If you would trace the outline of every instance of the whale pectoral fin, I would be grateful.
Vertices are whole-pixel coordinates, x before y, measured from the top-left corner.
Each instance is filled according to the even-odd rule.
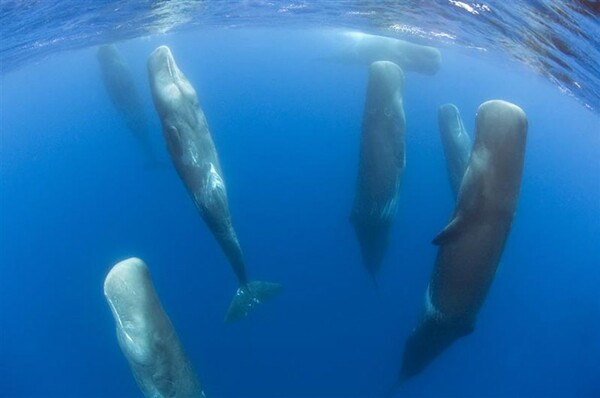
[[[439,246],[445,244],[452,242],[462,232],[464,223],[463,217],[458,215],[453,218],[445,228],[433,239],[432,243]]]
[[[224,321],[229,322],[237,320],[247,316],[250,311],[259,304],[260,304],[277,295],[281,290],[281,285],[277,283],[258,281],[252,281],[238,288],[234,297],[232,300]]]
[[[183,150],[180,136],[178,131],[176,127],[172,126],[165,127],[165,139],[167,144],[168,150],[172,155],[178,158],[183,155]]]

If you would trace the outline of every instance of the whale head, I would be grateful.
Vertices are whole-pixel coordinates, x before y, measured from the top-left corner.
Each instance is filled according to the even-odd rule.
[[[511,103],[500,100],[492,100],[482,104],[477,111],[476,124],[476,135],[472,157],[476,155],[478,160],[487,164],[487,168],[494,171],[487,180],[486,186],[490,189],[488,197],[495,202],[502,198],[513,202],[517,200],[523,168],[528,124],[525,112],[519,107]]]
[[[155,328],[153,324],[156,320],[153,316],[157,308],[161,308],[146,264],[140,258],[130,258],[116,264],[106,276],[104,284],[104,294],[109,305],[116,323],[118,339],[121,347],[128,359],[138,364],[151,364],[153,360],[152,348],[148,346],[154,338],[150,335]]]
[[[107,45],[103,45],[98,48],[97,53],[97,58],[100,64],[108,64],[117,62],[120,63],[122,58],[120,54],[115,45],[111,44]]]
[[[526,138],[528,122],[524,111],[516,105],[502,100],[492,100],[482,103],[477,111],[476,126],[477,133],[476,138],[482,146],[489,149],[493,148],[495,154],[509,155],[517,156],[522,154],[517,149],[523,150]]]
[[[195,90],[188,80],[178,67],[170,49],[166,46],[160,46],[152,52],[149,57],[147,66],[150,86],[154,103],[157,110],[162,120],[175,119],[173,122],[178,121],[185,121],[190,117],[195,117],[195,109],[199,108],[197,97]],[[194,123],[196,120],[187,120],[188,123]]]

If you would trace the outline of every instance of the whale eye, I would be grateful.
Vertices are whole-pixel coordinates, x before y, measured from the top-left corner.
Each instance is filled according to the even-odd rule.
[[[392,111],[390,107],[385,107],[384,110],[384,115],[389,118],[390,117],[392,116]]]

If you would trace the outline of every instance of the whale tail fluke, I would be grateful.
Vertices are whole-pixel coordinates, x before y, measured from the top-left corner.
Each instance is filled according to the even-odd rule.
[[[238,288],[231,302],[225,318],[225,322],[231,322],[245,317],[253,308],[275,296],[281,291],[281,285],[277,283],[258,281],[252,281]]]

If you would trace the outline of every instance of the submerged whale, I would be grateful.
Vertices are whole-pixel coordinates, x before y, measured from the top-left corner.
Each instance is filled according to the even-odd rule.
[[[433,75],[439,71],[441,64],[441,55],[439,50],[433,47],[420,45],[394,38],[357,32],[342,32],[341,34],[337,33],[335,37],[342,46],[341,50],[332,56],[325,58],[328,60],[341,62],[356,63],[367,65],[380,60],[393,62],[402,68],[403,71],[413,71],[428,75]]]
[[[516,209],[522,178],[527,130],[527,119],[525,113],[516,105],[500,100],[484,102],[477,111],[475,140],[469,162],[461,184],[454,212],[449,223],[433,241],[439,248],[432,276],[426,294],[424,313],[420,322],[407,340],[401,368],[400,381],[405,380],[419,373],[436,357],[457,339],[473,331],[476,318],[491,285],[508,236]]]
[[[350,220],[355,229],[365,265],[374,276],[379,269],[388,244],[388,235],[396,212],[399,188],[405,166],[405,142],[404,138],[405,120],[402,95],[404,76],[400,67],[390,61],[376,61],[369,67],[369,78],[363,118],[358,174],[355,198]]]
[[[278,284],[260,281],[248,281],[243,256],[232,222],[228,205],[226,189],[217,152],[211,136],[205,116],[199,105],[197,96],[194,88],[178,67],[169,48],[161,45],[148,58],[148,72],[153,101],[160,118],[168,151],[178,173],[203,219],[223,250],[231,265],[238,280],[239,286],[226,315],[226,322],[245,317],[252,308],[278,293],[282,287]]]
[[[455,198],[456,198],[468,163],[471,150],[471,141],[464,127],[458,108],[452,104],[443,104],[438,111],[438,121],[447,167],[450,183]]]
[[[146,264],[138,258],[130,258],[116,264],[106,276],[104,284],[104,294],[115,320],[118,343],[131,368],[138,385],[146,397],[176,397],[183,398],[204,397],[200,382],[184,352],[175,330],[161,304],[155,290]]]
[[[100,68],[103,82],[110,99],[113,105],[117,110],[125,122],[126,126],[132,133],[143,151],[149,165],[160,165],[161,163],[152,145],[148,128],[146,116],[141,98],[136,87],[132,74],[122,55],[114,45],[103,45],[98,48],[97,54],[97,58]]]

